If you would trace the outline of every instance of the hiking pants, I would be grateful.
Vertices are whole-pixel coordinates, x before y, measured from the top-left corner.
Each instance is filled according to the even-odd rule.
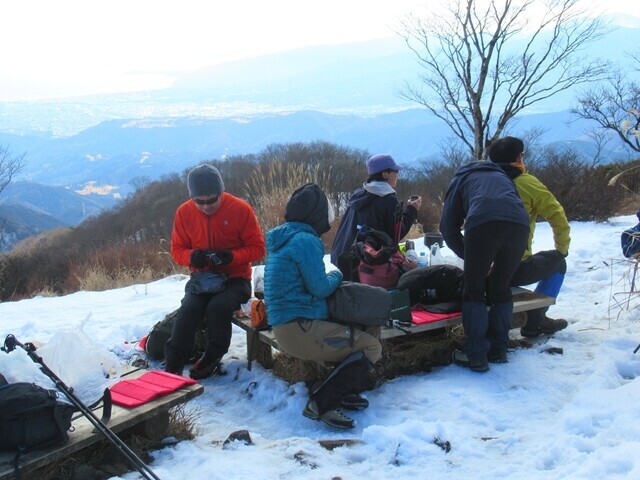
[[[334,323],[329,320],[312,320],[301,318],[287,323],[274,326],[273,331],[278,343],[284,352],[294,357],[304,360],[310,360],[322,363],[337,363],[341,362],[352,353],[362,351],[371,363],[375,363],[381,358],[382,348],[379,339],[380,327],[371,327],[364,330],[342,324]]]
[[[567,267],[565,258],[561,253],[556,250],[538,252],[531,256],[520,262],[511,280],[511,286],[523,286],[532,284],[536,282],[543,282],[554,276],[556,285],[552,296],[557,297],[557,293],[561,287],[564,276]],[[531,310],[527,312],[527,326],[532,327],[539,326],[543,320],[549,307],[542,307],[542,308]]]
[[[501,349],[508,344],[508,335],[512,318],[512,296],[510,286],[511,279],[527,246],[529,230],[528,226],[507,222],[488,222],[466,231],[464,237],[464,273],[463,304],[463,324],[466,336],[464,350],[470,359],[481,361],[485,359],[490,347]],[[491,315],[486,309],[487,304],[492,309],[495,305],[496,311]]]
[[[173,327],[172,333],[165,347],[165,358],[168,366],[177,367],[184,366],[192,350],[196,332],[204,317],[207,332],[207,353],[214,358],[220,358],[227,353],[231,341],[232,327],[231,319],[234,311],[249,300],[251,293],[251,282],[243,278],[232,278],[227,281],[225,290],[215,294],[198,294],[186,293],[177,314]]]

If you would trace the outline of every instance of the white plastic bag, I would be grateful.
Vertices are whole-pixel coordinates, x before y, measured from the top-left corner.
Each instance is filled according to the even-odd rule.
[[[61,330],[55,333],[45,346],[37,350],[45,363],[68,387],[72,387],[75,394],[82,402],[88,405],[96,402],[102,395],[105,389],[115,382],[120,375],[120,366],[117,357],[105,347],[91,340],[84,331],[81,324],[80,328],[72,328]]]

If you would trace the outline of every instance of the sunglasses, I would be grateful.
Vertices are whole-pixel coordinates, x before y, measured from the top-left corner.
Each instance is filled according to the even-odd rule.
[[[203,200],[195,198],[192,199],[196,204],[202,206],[207,205],[211,205],[215,203],[219,200],[220,196],[216,196],[206,200]]]

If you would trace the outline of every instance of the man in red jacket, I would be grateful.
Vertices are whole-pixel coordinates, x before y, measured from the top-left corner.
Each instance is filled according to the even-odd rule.
[[[165,371],[181,375],[185,364],[191,352],[196,331],[204,318],[206,324],[208,345],[204,354],[190,370],[190,378],[199,379],[209,377],[218,369],[222,356],[227,353],[231,340],[233,312],[251,297],[251,264],[265,255],[265,243],[255,212],[248,203],[224,191],[224,184],[219,171],[209,164],[201,164],[189,172],[187,181],[190,199],[179,207],[175,215],[171,241],[171,253],[177,264],[190,267],[191,277],[185,287],[185,295],[177,314],[171,335],[165,347]]]

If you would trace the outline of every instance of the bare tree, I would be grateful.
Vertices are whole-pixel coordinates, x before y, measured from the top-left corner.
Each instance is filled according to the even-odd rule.
[[[0,193],[6,188],[13,178],[16,173],[24,166],[24,160],[26,152],[20,155],[15,156],[10,153],[9,147],[0,145]]]
[[[444,13],[438,15],[437,9],[431,8],[428,19],[411,15],[403,21],[401,34],[409,47],[415,54],[422,69],[419,86],[407,84],[401,93],[403,97],[421,104],[446,123],[452,131],[467,147],[475,159],[485,159],[485,149],[501,135],[508,123],[524,109],[576,85],[602,79],[607,67],[602,61],[585,59],[581,52],[592,41],[604,35],[605,30],[599,19],[587,18],[579,6],[581,0],[548,0],[544,14],[535,23],[529,13],[533,6],[542,3],[537,0],[444,0]]]
[[[600,128],[613,133],[628,147],[634,151],[640,153],[640,83],[630,80],[621,72],[617,70],[606,84],[593,88],[582,94],[578,98],[578,106],[571,111],[579,117],[596,122]],[[640,52],[630,56],[640,64]]]

